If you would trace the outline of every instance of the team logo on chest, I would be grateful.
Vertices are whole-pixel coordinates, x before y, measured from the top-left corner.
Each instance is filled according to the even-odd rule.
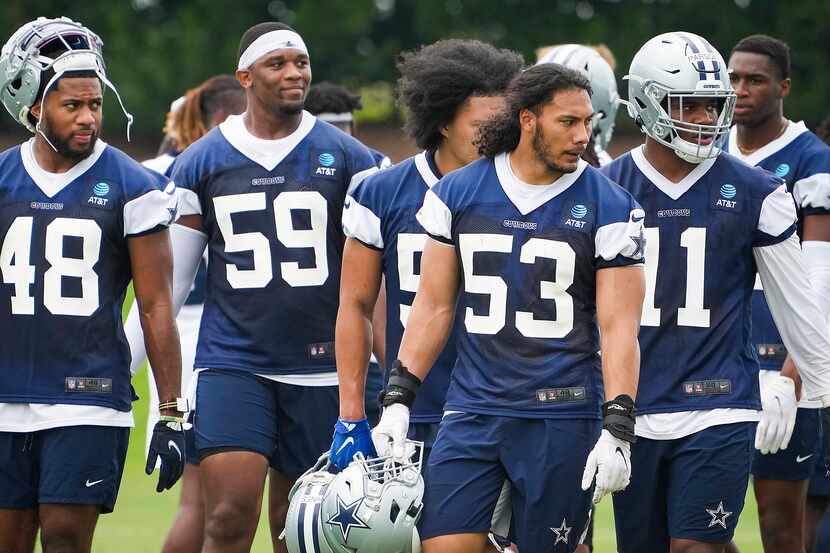
[[[319,150],[312,152],[311,162],[312,172],[312,178],[321,178],[334,179],[338,178],[338,174],[343,165],[342,154],[329,151]]]
[[[595,218],[595,205],[591,202],[585,202],[577,200],[564,203],[561,218],[560,225],[566,228],[579,231],[588,232],[592,230]]]
[[[110,192],[110,185],[104,182],[99,182],[93,186],[91,192],[92,192],[87,201],[87,205],[94,207],[108,208],[109,198],[107,197]]]

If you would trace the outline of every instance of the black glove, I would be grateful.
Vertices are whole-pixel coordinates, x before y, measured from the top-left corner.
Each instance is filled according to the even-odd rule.
[[[156,466],[157,458],[161,460],[158,483],[156,489],[157,493],[169,489],[176,483],[183,473],[185,462],[185,437],[181,421],[168,416],[166,421],[163,416],[156,424],[153,430],[145,470],[146,474],[151,475]]]
[[[391,366],[386,389],[382,392],[380,397],[382,406],[387,407],[395,403],[400,403],[411,409],[420,386],[422,382],[416,376],[410,373],[400,360],[396,360]]]

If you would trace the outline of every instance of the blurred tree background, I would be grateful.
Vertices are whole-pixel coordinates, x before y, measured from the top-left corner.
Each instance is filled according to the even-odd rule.
[[[212,74],[234,71],[239,37],[248,27],[260,21],[277,20],[293,25],[303,36],[310,48],[314,79],[335,81],[364,93],[363,121],[377,121],[394,117],[398,113],[394,103],[395,60],[398,52],[447,37],[477,38],[522,52],[529,63],[535,60],[534,50],[541,45],[570,42],[607,44],[617,57],[621,96],[625,97],[622,78],[634,53],[647,38],[668,30],[687,30],[707,37],[726,58],[732,46],[744,35],[761,32],[776,36],[790,43],[793,57],[793,91],[787,102],[787,114],[815,126],[828,112],[827,100],[830,95],[830,3],[826,0],[801,0],[794,2],[771,0],[265,0],[3,0],[0,7],[0,34],[4,41],[18,26],[35,17],[66,15],[91,27],[103,38],[109,73],[137,120],[133,130],[140,138],[157,140],[169,102]],[[123,120],[110,104],[107,126],[113,131],[123,127]],[[15,125],[9,117],[0,117],[0,128],[11,131]],[[617,119],[625,131],[624,114]]]

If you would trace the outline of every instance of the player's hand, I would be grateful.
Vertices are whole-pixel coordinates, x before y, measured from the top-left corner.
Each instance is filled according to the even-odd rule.
[[[156,491],[161,492],[172,487],[182,475],[185,463],[185,438],[182,422],[171,420],[159,420],[153,430],[145,470],[146,474],[151,475],[156,466],[158,458],[161,462],[159,473],[159,478]]]
[[[366,458],[377,457],[367,418],[359,420],[354,421],[339,419],[335,426],[329,457],[330,462],[341,470],[346,468],[352,461],[355,454],[360,453]]]
[[[407,452],[405,443],[409,425],[409,419],[410,411],[408,407],[400,403],[393,403],[383,408],[381,418],[378,424],[371,432],[372,441],[379,456],[383,457],[391,454],[394,458],[405,459]]]
[[[631,472],[630,451],[630,443],[614,436],[608,430],[603,429],[599,439],[588,457],[583,475],[581,486],[584,491],[589,490],[595,477],[596,483],[593,496],[593,503],[597,503],[609,492],[621,491],[629,484]]]
[[[797,412],[797,403],[794,380],[778,374],[774,379],[770,379],[762,388],[761,392],[762,406],[761,419],[757,427],[755,439],[755,448],[760,450],[762,454],[773,454],[787,448],[794,428]]]

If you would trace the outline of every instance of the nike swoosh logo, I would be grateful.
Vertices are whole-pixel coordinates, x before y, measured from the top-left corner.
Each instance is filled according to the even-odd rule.
[[[104,481],[104,479],[102,479],[91,482],[87,479],[86,483],[85,484],[86,487],[91,487],[96,485]]]
[[[345,423],[344,421],[343,425],[348,432],[350,432],[355,428],[356,424],[357,423]]]
[[[354,444],[354,438],[352,437],[348,437],[350,438],[347,438],[336,452],[338,456],[342,450],[346,447],[351,444]]]
[[[799,456],[796,457],[796,461],[797,463],[801,463],[805,461],[814,455],[815,454],[811,454],[803,457]]]
[[[634,223],[638,222],[644,219],[644,216],[632,216],[631,219]]]
[[[169,440],[168,443],[168,449],[173,450],[175,450],[179,456],[179,457],[181,461],[182,455],[181,451],[177,445],[173,440]]]

